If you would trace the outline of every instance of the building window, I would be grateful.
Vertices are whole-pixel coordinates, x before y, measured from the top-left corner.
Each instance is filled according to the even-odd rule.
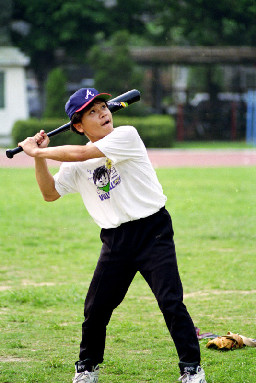
[[[4,108],[5,105],[4,100],[4,73],[2,72],[0,72],[0,108]]]

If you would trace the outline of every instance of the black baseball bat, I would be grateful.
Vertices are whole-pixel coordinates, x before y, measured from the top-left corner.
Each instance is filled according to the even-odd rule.
[[[133,89],[112,99],[108,101],[107,102],[108,107],[112,113],[114,113],[140,100],[140,93],[137,89]],[[66,131],[70,129],[70,122],[59,127],[54,130],[47,133],[47,137],[51,137]],[[6,150],[6,156],[9,158],[13,158],[14,155],[23,151],[23,147],[19,146],[17,148],[11,149]]]

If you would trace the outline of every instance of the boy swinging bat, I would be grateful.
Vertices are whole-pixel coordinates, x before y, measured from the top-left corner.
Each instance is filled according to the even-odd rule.
[[[35,158],[36,178],[45,201],[53,201],[70,193],[80,193],[86,208],[96,223],[100,226],[102,246],[98,262],[85,299],[79,359],[75,364],[75,375],[72,383],[97,383],[99,375],[99,364],[103,362],[105,346],[106,329],[114,309],[121,303],[136,273],[140,272],[154,294],[176,348],[179,360],[180,375],[179,382],[206,383],[204,370],[200,365],[200,349],[194,325],[183,301],[183,291],[177,264],[171,217],[165,208],[166,198],[148,157],[146,149],[135,127],[127,125],[114,128],[112,115],[107,105],[110,94],[100,93],[94,89],[82,88],[72,95],[66,104],[65,109],[70,119],[73,130],[88,137],[89,141],[87,145],[69,145],[58,147],[48,147],[49,139],[44,130],[19,144],[28,155]],[[63,162],[57,174],[52,176],[48,170],[46,159],[51,159]]]

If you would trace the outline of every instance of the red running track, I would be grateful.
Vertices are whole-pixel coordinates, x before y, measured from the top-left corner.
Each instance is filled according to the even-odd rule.
[[[256,149],[248,149],[218,150],[182,149],[148,149],[149,158],[155,168],[166,167],[221,167],[252,166],[256,166]],[[0,167],[14,167],[21,168],[34,166],[34,159],[28,156],[23,152],[18,154],[11,159],[7,158],[3,149],[0,149]],[[49,165],[49,166],[58,167],[60,163],[52,160],[47,160]]]

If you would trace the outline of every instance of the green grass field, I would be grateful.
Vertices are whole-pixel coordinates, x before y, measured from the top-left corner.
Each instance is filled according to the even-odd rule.
[[[95,266],[100,248],[99,231],[83,207],[80,195],[70,195],[53,203],[46,203],[42,199],[34,179],[33,169],[0,169],[0,223],[1,227],[0,264],[0,383],[71,383],[74,372],[74,363],[78,358],[84,298]],[[255,276],[256,268],[255,254],[256,226],[256,167],[246,168],[162,169],[156,170],[168,199],[167,207],[173,219],[178,262],[184,288],[185,302],[196,326],[203,332],[212,332],[223,336],[229,331],[256,338]],[[177,366],[178,360],[175,349],[155,300],[143,279],[137,274],[124,301],[114,313],[108,328],[105,358],[101,371],[100,383],[144,383],[149,382],[160,383],[175,382],[179,375]],[[201,340],[200,344],[202,353],[202,364],[206,372],[208,383],[251,383],[256,374],[255,357],[256,349],[250,347],[228,352],[210,350],[205,347],[207,340]]]

